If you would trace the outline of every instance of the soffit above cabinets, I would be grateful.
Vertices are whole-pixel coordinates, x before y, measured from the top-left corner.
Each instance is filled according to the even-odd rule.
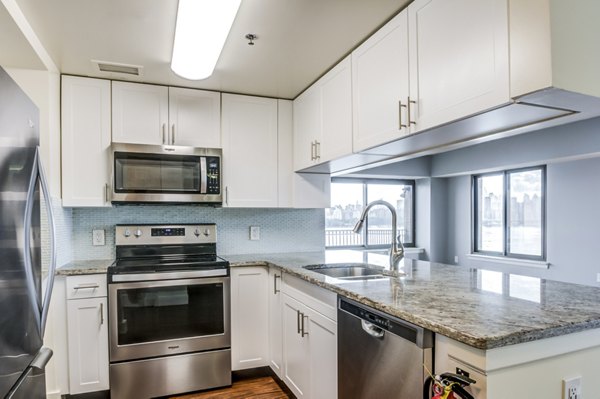
[[[284,98],[294,98],[368,36],[408,4],[409,0],[243,0],[240,9],[213,75],[204,81],[190,81],[177,77],[170,69],[170,63],[178,0],[149,1],[145,0],[56,0],[52,1],[16,0],[22,11],[62,73],[137,81]],[[143,75],[139,77],[100,72],[91,60],[143,66]],[[249,46],[244,36],[250,32],[258,36],[254,46]]]

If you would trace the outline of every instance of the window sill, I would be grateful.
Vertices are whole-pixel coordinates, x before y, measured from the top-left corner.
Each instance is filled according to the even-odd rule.
[[[550,263],[546,261],[540,261],[523,259],[504,257],[493,256],[487,255],[471,254],[467,254],[467,259],[475,261],[480,261],[493,263],[504,264],[515,266],[520,266],[536,268],[543,269],[549,269]]]

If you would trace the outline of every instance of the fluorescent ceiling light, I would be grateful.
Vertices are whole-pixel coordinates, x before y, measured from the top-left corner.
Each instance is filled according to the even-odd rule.
[[[213,72],[242,0],[179,0],[171,68],[177,75],[190,80],[198,80],[208,78]]]

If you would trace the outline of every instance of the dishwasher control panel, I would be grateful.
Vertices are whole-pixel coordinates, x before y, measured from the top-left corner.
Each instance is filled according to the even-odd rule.
[[[433,341],[431,332],[427,331],[420,327],[403,320],[384,313],[374,309],[368,308],[362,304],[358,304],[344,298],[339,298],[339,310],[349,313],[357,318],[369,323],[382,330],[388,331],[409,341],[427,347],[432,347]]]

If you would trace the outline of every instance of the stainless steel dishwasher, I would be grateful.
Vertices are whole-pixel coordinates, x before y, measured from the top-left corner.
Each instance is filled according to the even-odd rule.
[[[345,399],[421,399],[426,375],[423,365],[432,371],[433,332],[344,298],[339,298],[338,303],[338,397]]]

